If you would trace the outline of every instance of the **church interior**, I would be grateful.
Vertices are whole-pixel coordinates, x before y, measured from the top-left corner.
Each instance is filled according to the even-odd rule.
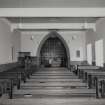
[[[0,105],[105,105],[105,1],[103,0],[0,0]]]

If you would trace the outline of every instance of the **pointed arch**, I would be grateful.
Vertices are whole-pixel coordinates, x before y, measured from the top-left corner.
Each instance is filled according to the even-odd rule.
[[[46,35],[41,41],[38,48],[36,56],[39,58],[40,58],[40,52],[43,45],[48,38],[52,37],[56,37],[60,39],[64,46],[66,50],[67,56],[67,65],[69,69],[70,65],[70,52],[67,44],[63,37],[58,33],[56,31],[52,31]]]

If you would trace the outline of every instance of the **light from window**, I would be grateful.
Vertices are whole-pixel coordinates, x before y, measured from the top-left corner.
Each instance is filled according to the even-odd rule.
[[[87,46],[87,61],[91,66],[92,62],[92,46],[93,45],[89,44]]]
[[[103,49],[103,40],[99,40],[95,42],[95,55],[96,65],[98,66],[102,66],[103,67],[104,62]]]

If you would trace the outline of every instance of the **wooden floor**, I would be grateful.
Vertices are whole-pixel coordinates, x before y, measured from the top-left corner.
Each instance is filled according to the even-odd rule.
[[[11,100],[6,98],[8,97],[5,94],[0,100],[0,105],[105,105],[105,99],[96,99],[95,96],[95,89],[89,89],[87,88],[87,84],[82,82],[83,81],[77,78],[79,77],[76,76],[71,72],[65,68],[41,68],[40,70],[33,74],[29,80],[24,84],[25,83],[21,83],[21,88],[20,90],[14,89],[14,99]]]

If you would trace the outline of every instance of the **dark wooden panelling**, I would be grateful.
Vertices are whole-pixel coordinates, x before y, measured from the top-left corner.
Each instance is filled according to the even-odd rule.
[[[0,72],[8,70],[12,68],[14,68],[18,66],[20,64],[17,62],[12,63],[2,64],[0,66]]]

